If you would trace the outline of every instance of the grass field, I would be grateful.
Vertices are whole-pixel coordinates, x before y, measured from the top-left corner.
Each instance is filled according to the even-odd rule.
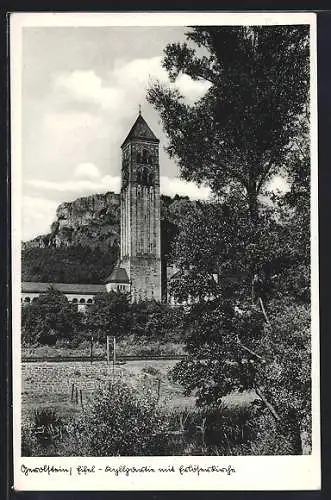
[[[139,342],[129,337],[127,338],[118,340],[116,346],[116,352],[117,356],[141,356],[164,355],[181,355],[185,353],[184,348],[184,344],[180,344],[172,342],[151,341],[150,339],[140,339]],[[73,347],[72,345],[64,343],[59,343],[55,346],[40,345],[28,347],[22,346],[22,359],[36,358],[43,359],[67,357],[90,357],[91,343],[87,340],[82,342],[77,346]],[[93,347],[93,357],[106,359],[106,347],[105,343],[94,342]]]
[[[164,360],[153,361],[148,359],[143,361],[129,361],[124,364],[116,364],[114,372],[112,366],[103,361],[91,363],[87,362],[36,362],[22,363],[22,416],[23,422],[27,422],[31,419],[34,410],[46,407],[56,409],[59,415],[67,417],[81,412],[80,391],[82,392],[83,405],[92,398],[94,392],[115,377],[121,379],[134,387],[139,392],[150,391],[151,396],[156,398],[170,410],[175,409],[192,409],[195,405],[195,396],[183,396],[181,387],[168,379],[168,370],[173,367],[176,361]],[[227,405],[239,405],[246,404],[256,397],[254,393],[246,393],[244,394],[233,394],[223,399]],[[76,396],[76,387],[78,395],[78,403],[75,402]],[[74,389],[74,401],[72,401],[72,393]]]

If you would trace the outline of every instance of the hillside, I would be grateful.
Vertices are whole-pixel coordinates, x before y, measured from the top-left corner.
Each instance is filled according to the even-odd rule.
[[[59,205],[56,212],[56,220],[52,223],[49,234],[42,235],[22,244],[22,281],[33,281],[73,283],[103,283],[112,270],[119,255],[120,229],[120,218],[119,195],[112,192],[79,198],[72,202],[65,202]],[[173,198],[161,195],[161,243],[163,264],[165,265],[169,258],[171,246],[177,233],[180,214],[184,205],[194,203],[187,199],[177,195]]]

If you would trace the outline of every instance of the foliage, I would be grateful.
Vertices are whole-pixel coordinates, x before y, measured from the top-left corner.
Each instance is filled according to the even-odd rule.
[[[75,306],[71,305],[65,295],[61,292],[50,286],[48,291],[42,294],[30,303],[22,305],[22,339],[23,343],[37,343],[54,345],[57,339],[65,338],[70,339],[81,333],[83,329],[84,315],[76,310]]]
[[[310,278],[309,274],[310,260],[310,242],[309,219],[307,211],[289,209],[284,200],[280,201],[278,207],[264,208],[254,225],[250,223],[247,210],[234,196],[231,203],[220,203],[198,202],[191,205],[181,220],[179,231],[173,250],[173,257],[181,271],[170,283],[171,294],[179,301],[187,301],[188,298],[202,300],[223,295],[236,301],[247,300],[253,293],[256,297],[261,296],[265,302],[276,296],[281,297],[285,295],[293,297],[297,300],[309,302]]]
[[[37,248],[27,248],[22,250],[22,277],[23,281],[31,281],[51,283],[103,283],[111,271],[116,262],[118,254],[116,247],[110,247],[107,251],[103,251],[97,247],[95,248],[83,247],[77,244],[77,246],[54,248],[55,247]]]
[[[183,310],[179,308],[172,309],[168,304],[160,304],[154,301],[148,301],[132,304],[129,300],[129,296],[119,292],[105,292],[96,295],[94,304],[84,313],[77,311],[76,304],[70,304],[65,295],[51,286],[48,291],[29,303],[22,306],[22,339],[25,347],[40,344],[51,346],[56,346],[53,355],[59,354],[60,356],[64,354],[62,347],[75,348],[75,353],[84,350],[89,352],[90,346],[84,348],[84,342],[89,341],[92,334],[96,343],[104,344],[108,335],[123,341],[123,349],[119,343],[120,352],[128,355],[128,351],[138,354],[146,353],[153,354],[164,352],[176,353],[183,338],[184,332],[181,326],[183,322]],[[27,355],[35,356],[35,351]],[[169,342],[169,346],[164,346],[165,342]]]
[[[95,297],[95,302],[92,308],[87,312],[86,321],[86,329],[90,332],[100,341],[104,341],[108,335],[119,338],[130,333],[131,325],[131,320],[129,299],[128,295],[118,292],[111,291],[98,294]]]
[[[140,428],[140,411],[146,402],[133,407],[129,403],[129,421],[121,425],[121,416],[117,416],[113,422],[109,420],[113,414],[112,409],[109,416],[104,407],[107,403],[111,409],[110,400],[100,401],[101,392],[92,404],[94,411],[87,407],[82,417],[71,416],[65,423],[61,421],[61,425],[49,426],[48,431],[51,438],[47,440],[41,439],[37,432],[40,427],[22,427],[22,456],[105,456],[122,454],[154,456],[199,455],[285,455],[290,453],[291,449],[286,437],[280,433],[270,415],[258,412],[256,406],[234,405],[184,410],[176,409],[169,411],[162,407],[157,408],[147,402],[147,408],[152,411],[152,422],[148,422],[146,428],[144,419]],[[136,433],[130,428],[126,438],[125,435],[129,422],[133,425]],[[95,413],[101,406],[101,423]],[[126,393],[129,389],[121,385],[121,389]],[[94,436],[87,435],[90,428]],[[98,425],[93,425],[93,415]],[[101,450],[96,447],[102,441]],[[63,432],[57,432],[60,428]]]
[[[173,374],[188,392],[196,392],[199,404],[207,407],[219,404],[222,397],[233,391],[255,390],[263,407],[275,419],[277,433],[288,437],[290,453],[301,453],[301,431],[310,420],[309,253],[310,238],[309,225],[309,45],[308,28],[304,26],[222,27],[193,27],[187,35],[187,43],[167,45],[163,65],[173,81],[184,72],[194,80],[208,81],[208,89],[203,97],[193,104],[187,104],[178,90],[156,83],[148,90],[148,99],[160,114],[169,142],[168,153],[179,162],[181,176],[186,180],[209,184],[215,198],[214,203],[196,203],[183,215],[173,253],[181,271],[172,284],[172,292],[177,299],[191,303],[185,320],[189,335],[186,346],[189,356],[175,367]],[[285,197],[268,191],[268,183],[274,174],[280,174],[289,181],[290,189]]]
[[[178,89],[164,86],[157,82],[149,89],[147,97],[160,114],[164,129],[169,139],[168,153],[178,161],[182,177],[187,180],[207,183],[217,195],[226,196],[229,190],[237,189],[245,197],[252,219],[256,219],[258,197],[269,178],[283,169],[288,157],[289,144],[295,144],[301,126],[308,118],[309,66],[309,49],[308,26],[193,27],[187,34],[187,42],[170,44],[166,47],[163,65],[172,80],[184,73],[193,79],[207,82],[209,87],[204,97],[192,105],[186,104]]]
[[[132,327],[131,331],[138,340],[145,337],[150,340],[155,340],[180,342],[183,338],[184,334],[182,326],[183,322],[183,308],[172,309],[168,304],[162,304],[155,301],[142,301],[142,302],[131,304],[131,315]]]
[[[46,407],[35,410],[33,414],[33,420],[32,425],[22,427],[21,445],[22,451],[22,456],[52,456],[57,454],[56,451],[58,446],[61,446],[65,436],[65,422],[57,413],[54,409]]]
[[[261,399],[261,408],[267,407],[277,422],[279,433],[292,436],[292,453],[301,453],[300,433],[304,430],[309,431],[311,423],[310,404],[311,400],[310,375],[310,319],[309,310],[305,305],[275,304],[267,324],[260,308],[249,306],[244,310],[232,306],[230,302],[223,301],[218,303],[210,303],[208,307],[196,306],[191,315],[191,335],[186,346],[189,356],[176,365],[173,371],[173,378],[183,385],[187,394],[196,392],[198,404],[204,406],[219,404],[223,396],[234,391],[254,390]]]
[[[147,394],[137,397],[133,389],[119,381],[111,381],[107,390],[96,393],[93,400],[85,410],[82,416],[73,426],[72,432],[76,434],[77,440],[81,442],[85,448],[85,454],[89,456],[140,456],[155,455],[157,447],[157,438],[155,434],[162,429],[163,425],[162,417],[151,397]]]
[[[311,426],[311,330],[310,308],[305,305],[287,303],[276,301],[270,309],[271,313],[269,317],[270,324],[264,324],[262,336],[258,345],[260,354],[267,362],[258,365],[256,382],[261,388],[266,398],[275,404],[279,414],[284,417],[284,427],[295,424],[296,419],[299,423],[301,431],[306,431],[310,436]]]

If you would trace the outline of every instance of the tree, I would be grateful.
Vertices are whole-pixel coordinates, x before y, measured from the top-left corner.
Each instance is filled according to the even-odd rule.
[[[47,292],[42,294],[29,304],[22,307],[22,336],[23,342],[32,343],[36,342],[41,344],[46,343],[54,344],[57,339],[63,338],[71,340],[77,335],[80,335],[84,329],[84,318],[83,314],[77,311],[75,307],[71,305],[65,295],[55,288],[50,286]]]
[[[309,47],[308,26],[210,27],[194,27],[187,35],[188,43],[180,44],[174,43],[166,46],[163,64],[173,82],[182,73],[189,75],[194,80],[205,80],[210,86],[204,97],[193,105],[185,104],[183,97],[177,89],[166,87],[157,82],[149,88],[147,98],[160,114],[164,129],[169,139],[168,154],[178,161],[182,177],[187,180],[207,183],[218,196],[224,196],[231,190],[238,189],[248,205],[251,219],[255,221],[258,215],[258,198],[267,182],[274,173],[282,171],[287,163],[289,146],[298,149],[298,136],[308,120],[309,66]]]
[[[285,301],[273,308],[267,322],[260,308],[248,305],[239,307],[223,298],[204,305],[200,304],[194,305],[187,319],[189,332],[186,348],[189,355],[174,367],[172,374],[175,380],[183,385],[186,394],[196,393],[198,406],[221,407],[222,397],[232,392],[254,390],[258,398],[260,412],[271,414],[280,433],[290,444],[290,454],[301,454],[305,443],[302,434],[311,430],[311,388],[310,365],[310,321],[309,308],[304,305],[292,305]]]
[[[166,49],[163,64],[173,81],[182,72],[194,79],[206,79],[210,85],[204,97],[193,105],[187,105],[178,90],[155,83],[148,91],[148,98],[159,112],[169,140],[168,152],[178,163],[183,178],[210,186],[218,203],[198,204],[182,220],[174,254],[182,268],[182,274],[172,285],[174,294],[183,299],[194,297],[197,303],[192,305],[186,321],[189,334],[187,344],[188,358],[174,368],[175,379],[183,384],[187,392],[197,391],[199,404],[218,405],[221,397],[232,391],[254,389],[263,406],[276,420],[280,432],[287,433],[292,444],[292,453],[301,453],[300,431],[305,418],[309,422],[310,391],[309,386],[310,360],[308,288],[309,284],[309,267],[305,253],[309,256],[309,160],[308,122],[309,60],[308,28],[301,26],[266,27],[196,27],[186,37],[198,47],[193,49],[187,44],[171,44]],[[266,192],[268,180],[276,173],[286,174],[292,184],[289,196],[281,198]],[[302,219],[302,228],[293,231],[299,213]],[[268,206],[262,203],[261,194],[269,194]],[[215,272],[219,275],[216,282],[211,278]],[[295,272],[299,262],[302,267],[300,273]],[[299,180],[300,187],[292,185]]]
[[[107,335],[111,335],[117,338],[130,333],[131,329],[131,319],[129,299],[128,295],[111,291],[98,294],[95,297],[95,302],[93,306],[88,312],[86,318],[86,328],[100,340],[105,340]]]

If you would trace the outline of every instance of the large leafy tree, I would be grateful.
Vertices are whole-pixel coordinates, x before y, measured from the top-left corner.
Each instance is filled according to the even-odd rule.
[[[168,153],[178,161],[181,174],[185,179],[209,184],[215,194],[224,195],[232,188],[237,187],[246,200],[252,220],[256,220],[258,212],[258,198],[270,177],[283,169],[287,163],[289,147],[300,149],[299,136],[308,119],[309,68],[309,39],[307,26],[221,27],[194,27],[187,35],[188,43],[180,44],[174,43],[166,46],[163,64],[173,82],[182,73],[189,75],[194,80],[204,80],[211,84],[205,96],[193,105],[185,103],[184,98],[176,88],[168,87],[156,82],[148,91],[148,99],[159,112],[169,140]]]
[[[181,362],[174,370],[175,378],[182,383],[188,392],[197,390],[199,404],[217,404],[221,397],[234,390],[254,389],[266,410],[273,416],[279,429],[290,437],[292,454],[302,451],[300,433],[309,419],[310,386],[309,295],[309,144],[308,136],[309,46],[308,28],[304,26],[272,26],[268,27],[196,27],[187,35],[188,43],[167,45],[163,64],[173,81],[183,72],[195,80],[202,79],[209,81],[209,88],[204,97],[192,105],[187,104],[177,89],[156,83],[148,90],[148,99],[159,112],[169,140],[168,152],[178,163],[183,178],[210,186],[216,199],[216,204],[198,204],[182,218],[174,255],[183,269],[181,276],[172,282],[173,293],[181,300],[195,299],[186,320],[190,334],[187,343],[188,359]],[[280,198],[267,191],[268,182],[275,173],[285,174],[292,186],[287,196]],[[262,203],[262,194],[269,194],[269,207]]]
[[[131,332],[131,315],[128,295],[118,292],[103,292],[95,296],[95,303],[88,312],[86,318],[86,326],[88,331],[93,335],[100,340],[105,340],[107,335],[110,335],[118,338]]]
[[[23,342],[32,343],[55,343],[57,339],[66,339],[71,340],[84,331],[84,315],[77,310],[75,306],[71,305],[65,295],[53,287],[50,286],[47,292],[42,294],[30,303],[32,304],[23,305],[22,310],[22,336]]]

